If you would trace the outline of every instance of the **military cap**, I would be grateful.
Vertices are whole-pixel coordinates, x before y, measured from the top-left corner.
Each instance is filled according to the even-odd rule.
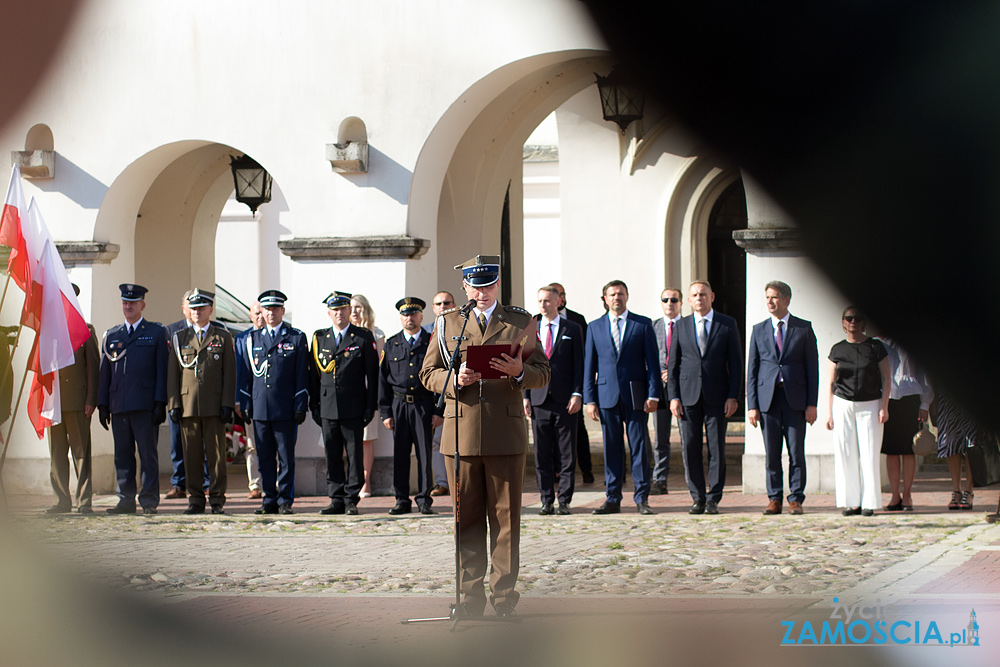
[[[336,291],[333,292],[323,299],[323,303],[326,304],[329,309],[336,309],[350,306],[352,294],[346,292]]]
[[[148,289],[140,285],[134,284],[120,284],[119,287],[121,294],[121,300],[126,301],[139,301],[143,300],[145,295],[148,291]]]
[[[463,281],[473,287],[484,287],[495,284],[499,280],[500,264],[500,256],[478,255],[464,263],[453,267],[457,270],[462,269]]]
[[[258,297],[258,301],[262,307],[284,307],[287,297],[284,293],[278,290],[268,290],[261,293]]]
[[[193,308],[212,306],[214,303],[215,295],[214,293],[195,288],[187,297],[187,303],[188,307]]]
[[[406,315],[422,311],[426,306],[426,302],[419,298],[415,297],[406,297],[396,302],[395,307],[401,315]]]

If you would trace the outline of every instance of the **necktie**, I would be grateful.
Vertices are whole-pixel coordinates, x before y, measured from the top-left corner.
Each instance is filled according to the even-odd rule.
[[[547,326],[546,337],[544,344],[544,351],[547,358],[551,358],[553,343],[553,324],[549,323]]]
[[[336,332],[335,335],[335,346],[339,348],[341,343],[342,337],[342,333],[340,332]]]
[[[780,356],[783,351],[783,328],[784,322],[779,320],[777,327],[776,338],[776,344],[779,356]]]
[[[612,321],[612,336],[616,354],[620,354],[621,336],[619,324],[620,317],[615,317]]]
[[[674,322],[670,321],[668,324],[668,328],[666,338],[666,349],[665,362],[669,364],[669,353],[672,340],[672,333]]]
[[[698,345],[701,353],[704,357],[707,347],[707,330],[706,326],[707,320],[703,318],[699,321],[698,328]]]
[[[482,333],[486,333],[485,332],[487,325],[486,317],[484,313],[479,313],[477,319]]]
[[[197,334],[199,343],[203,342],[204,338],[205,331],[203,330],[198,330]]]
[[[130,323],[127,328],[128,330],[128,335],[130,336],[132,335],[134,331],[134,328]]]

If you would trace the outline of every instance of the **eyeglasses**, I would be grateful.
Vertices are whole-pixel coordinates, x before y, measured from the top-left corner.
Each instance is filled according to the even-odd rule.
[[[434,302],[433,305],[436,306],[446,306],[451,305],[455,302],[451,301],[443,301],[439,302]]]
[[[863,317],[854,315],[848,315],[843,317],[844,321],[849,323],[853,323],[856,321],[860,323],[865,321]]]
[[[680,299],[675,297],[665,297],[660,300],[664,303],[676,303],[680,302]]]

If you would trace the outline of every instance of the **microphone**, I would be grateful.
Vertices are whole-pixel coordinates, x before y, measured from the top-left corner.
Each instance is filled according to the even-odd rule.
[[[477,304],[477,300],[473,299],[468,302],[468,303],[461,307],[460,312],[462,316],[467,318],[471,312]]]

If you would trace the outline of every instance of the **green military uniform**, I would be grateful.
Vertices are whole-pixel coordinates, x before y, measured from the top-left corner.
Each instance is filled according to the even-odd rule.
[[[72,365],[59,370],[60,386],[61,422],[49,428],[50,468],[50,479],[56,498],[56,504],[51,511],[69,511],[72,505],[72,498],[69,486],[69,468],[68,457],[71,451],[77,480],[76,503],[81,513],[89,513],[92,501],[91,416],[86,410],[88,406],[91,412],[96,408],[98,389],[100,360],[95,329],[89,325],[90,337],[75,353],[75,359]]]
[[[210,483],[208,497],[214,511],[224,506],[227,483],[225,424],[221,417],[224,410],[231,414],[236,399],[236,364],[233,337],[223,326],[212,323],[207,328],[201,341],[194,327],[188,327],[176,333],[172,338],[167,378],[168,409],[173,417],[179,409],[185,466],[188,471],[199,471],[207,457]],[[186,483],[190,509],[204,510],[205,500],[202,476],[189,474]]]

